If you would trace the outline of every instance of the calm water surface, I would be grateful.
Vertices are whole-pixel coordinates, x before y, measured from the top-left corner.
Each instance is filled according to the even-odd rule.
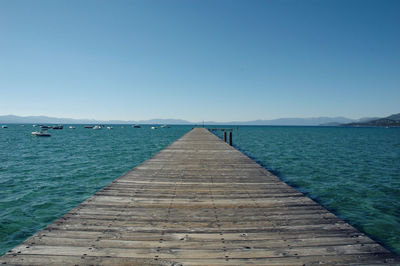
[[[86,129],[81,125],[76,125],[76,129],[48,130],[53,135],[48,138],[32,137],[30,132],[40,130],[31,126],[9,125],[8,129],[0,129],[0,255],[4,253],[27,238],[89,197],[97,191],[127,171],[150,158],[159,151],[189,131],[193,127],[185,126],[173,126],[169,128],[151,130],[149,125],[138,128],[113,126],[113,130],[98,130]]]
[[[240,127],[232,133],[234,145],[285,181],[317,201],[340,217],[398,254],[400,254],[400,128],[351,128],[329,127]]]
[[[399,254],[400,254],[400,128],[341,128],[307,127],[240,127],[233,132],[235,146],[272,171],[285,181],[319,202],[342,218]],[[30,124],[23,127],[10,124],[8,129],[0,129],[0,254],[4,253],[25,239],[89,197],[117,177],[146,160],[190,130],[191,126],[173,126],[168,129],[151,130],[149,126],[143,126],[140,130],[129,127],[114,126],[113,130],[98,130],[85,129],[77,124],[77,129],[49,130],[53,137],[47,138],[31,137],[33,129]]]

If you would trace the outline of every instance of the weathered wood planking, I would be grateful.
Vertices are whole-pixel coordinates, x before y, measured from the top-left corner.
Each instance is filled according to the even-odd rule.
[[[196,128],[146,162],[119,178],[74,209],[0,258],[0,263],[24,265],[88,265],[92,264],[113,265],[224,265],[245,265],[250,264],[267,265],[358,264],[400,264],[398,257],[283,182],[243,154],[229,146],[205,129]]]

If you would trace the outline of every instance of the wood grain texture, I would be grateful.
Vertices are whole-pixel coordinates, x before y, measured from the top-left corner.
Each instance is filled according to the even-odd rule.
[[[400,265],[399,258],[307,197],[286,184],[246,156],[222,141],[205,129],[195,128],[180,139],[134,169],[117,179],[87,200],[0,258],[0,263],[15,265],[249,265],[277,265],[356,264],[375,264]]]

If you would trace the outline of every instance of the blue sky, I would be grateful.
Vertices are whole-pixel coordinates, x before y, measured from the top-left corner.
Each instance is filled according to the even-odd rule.
[[[368,116],[384,116],[400,112],[400,1],[375,0],[339,1],[324,0],[316,1],[284,0],[253,1],[197,0],[173,1],[168,0],[130,1],[74,0],[40,1],[1,0],[0,8],[0,115],[44,115],[60,117],[135,120],[155,118],[178,118],[193,121],[211,120],[216,121],[239,121],[288,117],[344,116],[352,118]]]

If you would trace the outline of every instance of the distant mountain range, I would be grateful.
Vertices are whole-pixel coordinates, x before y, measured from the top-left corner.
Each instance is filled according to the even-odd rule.
[[[339,122],[339,121],[324,123],[318,125],[320,126],[341,126],[346,124],[355,123],[362,123],[377,119],[379,119],[379,117],[364,117],[366,118],[361,118],[357,120],[351,120],[351,122]]]
[[[394,114],[387,117],[382,118],[372,119],[367,121],[359,122],[354,122],[341,125],[343,126],[368,126],[385,127],[396,126],[396,127],[400,126],[400,113],[398,114]]]
[[[178,119],[156,119],[135,121],[115,120],[106,120],[84,119],[60,118],[51,117],[45,116],[28,116],[24,117],[12,115],[7,115],[3,116],[0,116],[0,123],[5,124],[17,123],[20,124],[194,124],[187,121]]]
[[[391,125],[395,125],[395,122],[390,121],[398,121],[400,124],[400,113],[383,118],[363,118],[356,120],[343,117],[326,117],[304,118],[284,118],[269,120],[237,121],[225,122],[205,121],[204,125],[265,125],[288,126],[294,125],[297,126],[336,126],[341,125],[350,126],[373,125],[377,126],[380,125],[386,125],[392,123]],[[155,119],[134,121],[118,120],[105,120],[83,119],[59,118],[44,116],[28,116],[24,117],[12,115],[7,115],[3,116],[0,116],[0,124],[10,124],[14,123],[23,124],[164,124],[187,125],[193,125],[195,124],[200,125],[204,122],[191,122],[186,120],[176,119]]]
[[[314,126],[326,123],[338,122],[339,123],[349,123],[355,121],[349,118],[341,117],[317,117],[315,118],[284,118],[269,120],[257,120],[238,122],[239,121],[223,122],[218,122],[208,121],[204,123],[208,125],[214,125],[212,124],[219,125],[268,125],[285,126],[289,126],[293,125],[298,126]]]

